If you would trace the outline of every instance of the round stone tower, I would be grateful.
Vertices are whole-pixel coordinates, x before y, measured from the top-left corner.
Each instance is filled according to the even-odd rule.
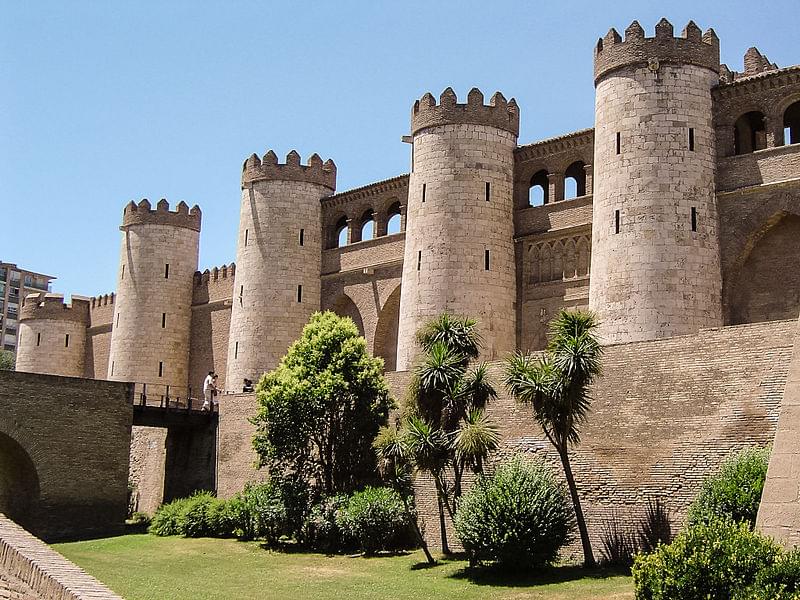
[[[70,305],[64,304],[64,297],[59,294],[41,294],[29,294],[24,300],[20,313],[19,340],[16,359],[16,371],[76,377],[84,377],[84,363],[86,340],[86,333],[89,322],[89,299],[73,295]]]
[[[261,159],[254,154],[244,162],[242,178],[242,196],[225,388],[232,391],[240,391],[244,377],[256,381],[266,372],[275,368],[291,343],[297,339],[312,313],[320,309],[322,236],[321,229],[321,199],[332,194],[336,184],[336,167],[332,160],[324,162],[314,153],[303,166],[299,154],[293,150],[287,155],[285,164],[279,164],[276,154],[271,150]]]
[[[123,211],[122,240],[109,358],[108,379],[147,384],[153,393],[163,393],[163,386],[170,385],[171,395],[184,397],[187,391],[193,279],[198,263],[201,211],[196,205],[190,209],[186,203],[180,202],[173,213],[165,199],[160,200],[154,211],[146,198],[137,204],[130,202]]]
[[[655,38],[646,38],[640,25],[635,20],[625,32],[624,41],[613,29],[597,43],[594,64],[596,104],[590,307],[599,314],[604,344],[656,339],[697,332],[701,328],[721,325],[721,279],[714,181],[715,157],[711,88],[719,82],[719,40],[711,28],[705,34],[691,21],[678,38],[673,35],[673,26],[663,18],[655,28]]]
[[[411,117],[412,135],[412,170],[409,180],[406,232],[398,338],[397,370],[412,368],[417,353],[416,332],[428,320],[444,312],[476,318],[484,341],[483,359],[491,360],[516,349],[516,289],[513,235],[513,180],[514,154],[519,128],[519,111],[515,100],[507,101],[498,91],[485,106],[483,95],[478,89],[470,90],[466,104],[459,104],[453,90],[449,88],[442,93],[438,104],[430,93],[414,104]]]

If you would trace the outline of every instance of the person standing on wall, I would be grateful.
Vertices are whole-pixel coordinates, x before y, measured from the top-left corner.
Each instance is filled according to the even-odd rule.
[[[203,388],[204,400],[201,410],[206,411],[211,407],[216,386],[216,375],[213,371],[209,371],[208,374],[204,380]]]

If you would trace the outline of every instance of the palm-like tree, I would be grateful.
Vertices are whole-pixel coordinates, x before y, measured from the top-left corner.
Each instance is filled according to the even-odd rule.
[[[499,445],[499,433],[483,412],[487,403],[498,395],[489,379],[486,364],[479,364],[471,368],[470,361],[478,357],[482,343],[474,319],[444,313],[424,326],[418,334],[417,339],[423,351],[423,358],[415,370],[406,408],[402,428],[408,459],[416,470],[430,473],[436,486],[443,553],[449,553],[445,524],[445,512],[452,520],[462,489],[462,478],[467,467],[479,473],[486,458]]]
[[[373,443],[378,459],[378,465],[383,477],[390,481],[402,499],[406,516],[425,555],[428,563],[432,565],[436,562],[431,554],[418,522],[416,509],[413,500],[413,490],[411,478],[411,468],[409,440],[405,431],[400,429],[395,425],[388,425],[381,428]]]
[[[550,324],[550,340],[544,355],[538,358],[518,353],[508,360],[505,385],[514,397],[532,407],[534,416],[559,456],[573,503],[584,554],[584,562],[587,567],[595,564],[587,528],[569,458],[569,448],[580,444],[580,430],[587,417],[591,402],[588,387],[600,373],[600,360],[602,352],[596,333],[598,322],[593,313],[586,311],[572,311],[562,310]]]

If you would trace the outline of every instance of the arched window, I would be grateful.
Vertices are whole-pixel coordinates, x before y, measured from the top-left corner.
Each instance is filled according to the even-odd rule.
[[[586,179],[585,166],[582,161],[576,161],[569,166],[565,172],[565,199],[580,197],[586,195]]]
[[[751,111],[743,115],[735,122],[734,129],[734,153],[738,155],[750,153],[756,150],[760,150],[766,148],[766,139],[763,113],[756,111]]]
[[[529,206],[540,206],[548,203],[549,200],[548,193],[549,186],[547,173],[545,170],[541,170],[534,174],[530,182],[529,193]]]
[[[361,241],[370,240],[374,238],[375,230],[375,225],[374,214],[372,210],[367,210],[361,218]]]
[[[784,139],[786,144],[795,144],[800,143],[800,100],[790,105],[785,111],[783,120],[784,134]]]
[[[400,203],[396,202],[390,207],[387,216],[388,216],[387,225],[387,235],[398,233],[401,231],[401,214]]]
[[[335,231],[336,247],[342,247],[348,244],[348,236],[349,230],[347,217],[342,216],[337,223]]]

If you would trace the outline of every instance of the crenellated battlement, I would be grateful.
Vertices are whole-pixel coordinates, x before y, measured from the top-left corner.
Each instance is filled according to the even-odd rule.
[[[242,188],[257,181],[274,180],[282,180],[306,182],[322,185],[334,191],[336,187],[336,165],[332,159],[323,162],[319,155],[315,153],[310,156],[307,165],[301,164],[301,157],[294,149],[287,154],[285,163],[279,163],[278,158],[274,151],[270,150],[260,159],[254,152],[243,164],[242,181]]]
[[[126,205],[123,211],[123,221],[121,230],[133,225],[151,224],[166,225],[200,231],[202,215],[200,208],[196,205],[191,208],[183,201],[179,202],[175,211],[171,211],[169,203],[166,199],[162,199],[157,203],[156,208],[152,209],[149,200],[143,198],[138,204],[132,201]]]
[[[34,320],[54,320],[78,322],[88,324],[88,313],[91,299],[82,296],[72,295],[70,304],[64,303],[64,294],[44,293],[35,293],[25,296],[19,315],[19,321]]]
[[[224,280],[229,278],[233,279],[235,275],[236,266],[234,262],[229,265],[223,265],[220,267],[215,267],[212,269],[206,269],[202,272],[198,271],[194,272],[194,279],[193,281],[195,288],[206,284],[210,281]]]
[[[113,305],[115,301],[115,293],[111,292],[113,293],[95,296],[90,299],[90,310],[98,309],[109,305]]]
[[[469,124],[489,126],[508,131],[517,136],[519,132],[520,110],[514,98],[509,101],[498,91],[491,98],[488,105],[484,105],[484,95],[479,89],[473,88],[468,94],[466,103],[459,104],[455,92],[449,86],[440,96],[438,105],[432,94],[427,93],[414,103],[411,116],[411,131],[412,135],[426,128],[451,124]]]
[[[656,72],[660,64],[692,64],[710,69],[717,73],[720,69],[719,39],[711,27],[703,33],[693,21],[689,21],[679,37],[674,36],[673,25],[663,17],[656,26],[654,37],[647,37],[639,22],[634,20],[624,32],[624,40],[613,27],[604,37],[599,39],[595,48],[594,65],[595,84],[604,76],[618,69],[633,65],[647,65]]]

